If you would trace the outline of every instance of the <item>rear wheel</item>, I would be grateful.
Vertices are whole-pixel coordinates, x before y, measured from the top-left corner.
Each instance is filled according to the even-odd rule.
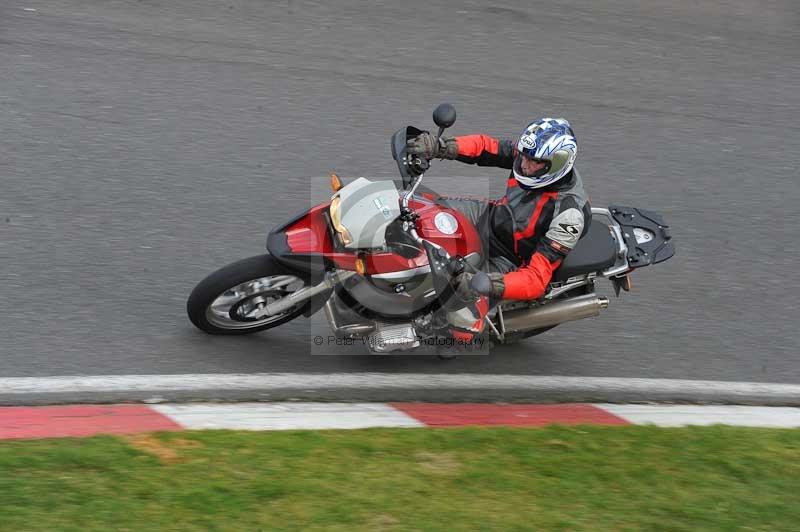
[[[253,315],[268,304],[273,303],[306,286],[309,282],[302,274],[289,270],[278,263],[269,255],[260,255],[241,260],[221,268],[204,279],[194,288],[187,302],[187,311],[189,318],[196,327],[210,334],[223,335],[243,335],[272,328],[292,320],[302,314],[307,303],[301,304],[277,315],[258,318]]]

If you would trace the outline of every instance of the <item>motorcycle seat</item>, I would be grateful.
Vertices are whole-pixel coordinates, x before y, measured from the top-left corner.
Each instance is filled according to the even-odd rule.
[[[575,247],[566,257],[558,269],[554,272],[553,281],[565,281],[571,277],[600,271],[615,264],[616,258],[617,244],[608,225],[602,222],[593,220],[586,234],[580,239]]]

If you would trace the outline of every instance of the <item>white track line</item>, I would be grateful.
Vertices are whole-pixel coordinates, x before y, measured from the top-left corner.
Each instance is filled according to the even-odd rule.
[[[587,392],[626,392],[660,394],[683,393],[740,395],[789,396],[800,399],[800,385],[744,382],[626,378],[467,374],[429,374],[345,373],[323,374],[289,373],[264,373],[260,374],[203,374],[68,376],[0,378],[0,394],[139,392],[214,390],[300,390],[335,389],[368,390],[372,389],[395,390],[459,390],[463,389],[484,390],[517,390],[521,389]]]
[[[281,403],[246,403],[224,404],[213,403],[167,404],[156,405],[150,407],[186,429],[291,430],[352,429],[378,427],[425,427],[424,423],[388,404],[382,403],[341,403],[287,402]],[[735,426],[782,428],[800,428],[800,408],[782,407],[756,407],[733,405],[638,405],[592,404],[633,424],[642,425],[650,424],[662,427],[721,424]],[[556,415],[552,422],[560,422]],[[504,408],[514,408],[513,404]]]
[[[285,403],[189,404],[185,405],[169,404],[150,406],[155,410],[188,429],[286,430],[305,429],[351,429],[377,427],[422,427],[426,425],[387,404],[375,403],[319,403],[293,402]]]
[[[652,424],[664,427],[670,427],[690,425],[705,425],[720,424],[759,427],[782,428],[793,428],[800,427],[800,408],[784,407],[765,407],[730,405],[726,406],[708,405],[631,405],[597,404],[596,406],[605,410],[634,424]]]

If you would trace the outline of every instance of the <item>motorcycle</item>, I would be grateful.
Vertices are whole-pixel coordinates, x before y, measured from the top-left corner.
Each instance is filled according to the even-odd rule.
[[[274,328],[302,316],[309,317],[322,310],[335,337],[360,340],[374,354],[416,349],[434,339],[446,337],[450,326],[474,325],[475,313],[456,295],[453,280],[460,272],[473,271],[472,286],[478,293],[490,293],[490,279],[478,269],[484,260],[480,234],[462,213],[437,204],[437,193],[420,186],[431,161],[406,152],[406,141],[424,132],[410,125],[392,134],[391,151],[402,181],[373,181],[360,177],[345,185],[337,175],[331,174],[332,200],[307,210],[268,233],[267,252],[227,265],[206,277],[192,291],[186,304],[191,323],[208,334],[241,335]],[[495,301],[480,338],[504,345],[544,332],[562,323],[599,315],[608,305],[608,298],[597,296],[594,283],[603,278],[612,283],[616,296],[631,289],[631,271],[668,260],[675,252],[668,226],[660,215],[644,209],[615,205],[593,209],[591,226],[555,272],[544,295],[536,301]],[[456,121],[456,111],[450,104],[440,104],[432,114],[439,136]]]

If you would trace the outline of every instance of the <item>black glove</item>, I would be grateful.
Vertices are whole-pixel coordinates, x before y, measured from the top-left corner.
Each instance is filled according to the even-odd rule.
[[[459,299],[465,302],[471,302],[475,301],[479,298],[479,294],[472,288],[471,283],[473,277],[472,273],[463,272],[457,276],[454,281],[455,293]]]
[[[503,279],[504,275],[500,273],[487,273],[480,272],[475,275],[466,272],[458,275],[455,279],[455,291],[457,296],[462,300],[466,302],[476,301],[482,295],[486,295],[498,300],[502,300],[505,289],[505,285]],[[485,276],[483,283],[479,282],[472,282],[476,275],[481,277]],[[485,282],[488,277],[488,283]]]
[[[455,159],[458,154],[458,150],[456,141],[454,137],[442,137],[438,138],[431,133],[425,132],[407,141],[407,153],[420,155],[429,160],[434,158],[447,159]]]
[[[504,274],[500,273],[490,273],[478,272],[470,281],[470,287],[474,293],[489,296],[495,299],[501,300],[505,291]]]

